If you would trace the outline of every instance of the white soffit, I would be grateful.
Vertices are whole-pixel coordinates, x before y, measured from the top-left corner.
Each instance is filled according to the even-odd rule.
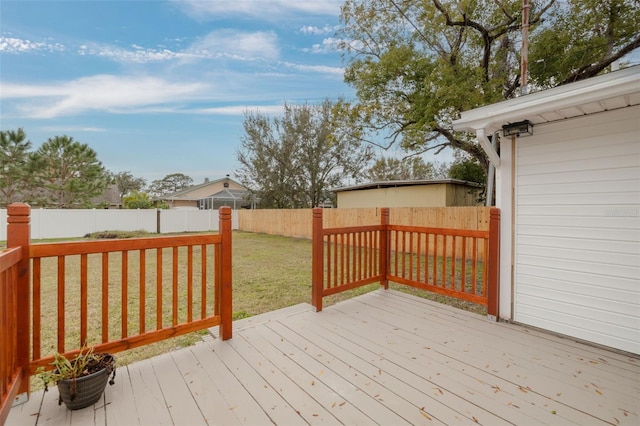
[[[454,130],[476,131],[483,128],[488,134],[497,130],[506,124],[527,119],[534,124],[546,123],[640,104],[640,66],[633,66],[628,68],[603,75],[549,89],[490,105],[463,112],[460,119],[453,121]]]

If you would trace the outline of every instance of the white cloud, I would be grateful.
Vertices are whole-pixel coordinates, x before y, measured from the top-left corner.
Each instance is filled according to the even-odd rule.
[[[231,15],[235,16],[242,15],[267,21],[276,21],[279,19],[301,13],[320,15],[337,16],[340,12],[340,6],[343,0],[271,0],[267,1],[249,0],[216,0],[212,1],[192,0],[184,0],[180,4],[190,16],[198,18],[217,18]]]
[[[334,53],[339,50],[338,45],[343,40],[334,38],[326,38],[319,44],[315,44],[310,48],[306,48],[302,51],[318,54]]]
[[[257,111],[261,113],[270,115],[275,114],[281,114],[283,111],[283,105],[252,105],[248,106],[230,106],[206,108],[190,110],[189,113],[195,113],[216,115],[237,116],[243,116],[247,112],[253,112]]]
[[[27,40],[17,38],[0,36],[0,52],[16,54],[20,53],[46,51],[44,52],[64,51],[65,47],[61,44],[57,43],[39,42],[34,42]]]
[[[322,65],[310,65],[298,64],[290,62],[283,62],[282,64],[291,69],[306,72],[312,72],[332,75],[340,77],[344,76],[344,69],[340,67],[334,67]]]
[[[275,59],[279,57],[279,51],[277,43],[277,35],[273,32],[245,32],[233,30],[218,30],[210,33],[200,40],[191,45],[187,50],[188,54],[195,57],[210,57],[224,56],[239,59],[252,59],[256,58]]]
[[[96,45],[89,46],[87,45],[82,45],[78,48],[77,53],[82,56],[96,56],[111,59],[117,62],[143,63],[165,61],[181,57],[181,53],[172,51],[168,49],[155,49],[143,48],[137,45],[132,45],[133,50],[129,50],[107,45]]]
[[[336,31],[340,26],[333,26],[325,25],[324,27],[310,26],[304,26],[300,28],[299,32],[310,35],[323,35],[332,33]]]
[[[127,76],[121,77],[110,75],[95,75],[60,84],[39,85],[3,84],[3,89],[0,95],[3,99],[16,98],[26,101],[19,106],[24,115],[34,118],[49,118],[95,110],[120,113],[135,111],[144,108],[161,108],[165,104],[201,98],[203,92],[210,88],[204,83],[177,83],[153,77],[139,77]]]

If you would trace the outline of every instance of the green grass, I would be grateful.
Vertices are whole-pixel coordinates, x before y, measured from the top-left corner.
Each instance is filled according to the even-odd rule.
[[[235,231],[233,235],[233,319],[240,319],[301,303],[311,301],[311,240]],[[119,366],[158,355],[174,349],[191,345],[200,340],[207,330],[196,332],[115,354]],[[482,306],[396,284],[390,282],[390,288],[480,313],[486,312]],[[329,306],[343,300],[380,288],[379,284],[373,284],[325,298],[323,306]],[[43,351],[55,348],[56,326],[55,321],[43,324]],[[55,269],[49,269],[51,277],[46,281],[43,264],[43,300],[55,300]],[[110,299],[110,334],[118,335],[120,309]],[[120,284],[119,259],[115,258],[110,266],[110,282],[114,287],[112,294],[117,294]],[[137,334],[137,309],[131,305],[129,312],[131,320],[129,326],[130,334]],[[89,311],[100,311],[100,294],[89,296]],[[134,300],[138,282],[134,272],[130,272],[132,292],[130,298]],[[79,306],[75,312],[68,312],[67,329],[71,331],[72,317],[79,317]],[[90,340],[99,339],[99,326],[92,326],[90,330]],[[67,272],[73,274],[79,261],[68,261]],[[34,377],[31,382],[33,391],[41,387],[41,382]],[[156,324],[153,311],[145,320],[152,326]],[[55,301],[46,306],[55,317]],[[138,260],[131,253],[129,261],[130,269]],[[166,265],[165,279],[171,277],[170,265]],[[67,297],[70,301],[77,300],[77,294],[70,293]],[[147,297],[153,298],[155,289],[151,286]],[[147,273],[154,273],[155,266],[147,266]],[[78,341],[78,331],[68,339]],[[165,308],[171,308],[170,300],[164,301]],[[156,305],[148,303],[148,310],[154,310]],[[165,309],[165,318],[170,316],[170,310]],[[185,268],[181,268],[180,275],[186,275]],[[165,262],[171,258],[165,255]],[[194,253],[195,260],[200,257]]]

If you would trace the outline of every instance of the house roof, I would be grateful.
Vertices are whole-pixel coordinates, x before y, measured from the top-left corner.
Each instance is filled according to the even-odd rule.
[[[452,184],[463,185],[475,188],[479,188],[483,185],[473,182],[456,179],[431,179],[427,180],[397,180],[391,181],[373,182],[351,186],[343,187],[330,190],[333,192],[340,192],[358,190],[374,189],[396,187],[401,187],[423,185],[446,184]]]
[[[210,198],[214,200],[223,201],[227,201],[242,200],[247,192],[246,190],[232,189],[225,189],[207,197],[202,198]]]
[[[196,196],[189,196],[190,193],[198,190],[207,186],[226,181],[234,183],[239,186],[244,187],[243,185],[236,181],[228,177],[224,177],[219,179],[206,181],[200,184],[194,185],[176,192],[162,196],[161,198],[165,200],[186,200],[193,201],[208,197]]]
[[[534,93],[497,103],[462,112],[461,118],[453,122],[453,130],[463,130],[476,131],[482,128],[488,133],[501,129],[503,125],[527,119],[535,125],[544,123],[553,122],[600,112],[632,106],[640,104],[640,66],[633,66],[628,68]]]
[[[92,199],[92,203],[96,204],[100,204],[104,203],[108,204],[112,206],[119,206],[121,203],[119,188],[117,184],[108,185],[102,194]]]

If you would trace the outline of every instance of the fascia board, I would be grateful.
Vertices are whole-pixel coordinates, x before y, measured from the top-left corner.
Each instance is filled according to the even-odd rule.
[[[490,105],[463,112],[460,119],[453,121],[453,129],[459,131],[475,131],[483,128],[488,134],[500,128],[505,124],[548,112],[627,95],[640,91],[640,66],[635,66],[616,72],[570,84],[542,91]]]

